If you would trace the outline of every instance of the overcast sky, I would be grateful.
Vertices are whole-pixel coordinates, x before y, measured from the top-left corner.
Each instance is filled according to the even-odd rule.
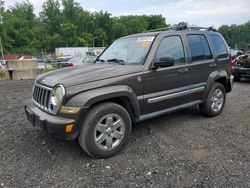
[[[148,15],[155,14],[161,14],[166,18],[166,22],[172,24],[177,23],[183,21],[187,22],[191,25],[206,26],[212,26],[218,27],[224,24],[228,25],[233,24],[241,24],[250,21],[250,0],[182,0],[75,0],[85,9],[92,11],[101,11],[99,10],[107,11],[114,16],[127,15],[133,14],[134,15],[139,15],[144,14]],[[35,13],[38,14],[42,9],[42,5],[46,0],[29,0],[34,5]],[[20,2],[23,0],[5,0],[6,7],[13,6],[16,2]]]

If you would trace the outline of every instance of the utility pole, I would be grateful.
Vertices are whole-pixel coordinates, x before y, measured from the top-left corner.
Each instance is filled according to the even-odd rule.
[[[0,38],[0,46],[2,58],[4,65],[5,63],[4,58],[3,49],[1,37]]]

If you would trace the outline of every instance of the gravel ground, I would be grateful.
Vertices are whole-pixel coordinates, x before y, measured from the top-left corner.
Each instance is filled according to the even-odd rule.
[[[26,119],[24,111],[24,102],[31,97],[31,91],[33,80],[25,80],[21,81],[0,81],[0,153],[0,187],[250,187],[250,81],[235,83],[233,92],[227,95],[227,103],[223,112],[220,116],[213,118],[207,118],[200,115],[197,107],[180,111],[158,118],[135,125],[130,141],[123,151],[114,157],[103,160],[90,158],[84,153],[76,142],[68,142],[57,139],[48,134],[44,134],[37,128],[32,126]]]

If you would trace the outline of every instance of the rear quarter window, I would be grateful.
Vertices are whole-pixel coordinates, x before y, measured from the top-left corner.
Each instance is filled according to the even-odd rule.
[[[213,47],[217,57],[220,58],[224,58],[228,57],[228,53],[224,40],[218,35],[210,35],[210,37],[212,44]]]

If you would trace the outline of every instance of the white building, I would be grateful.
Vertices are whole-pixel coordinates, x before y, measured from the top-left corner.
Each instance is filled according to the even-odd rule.
[[[77,57],[81,58],[86,56],[91,55],[99,56],[105,48],[106,47],[90,47],[92,48],[84,47],[64,47],[60,48],[57,48],[55,49],[56,57]]]

